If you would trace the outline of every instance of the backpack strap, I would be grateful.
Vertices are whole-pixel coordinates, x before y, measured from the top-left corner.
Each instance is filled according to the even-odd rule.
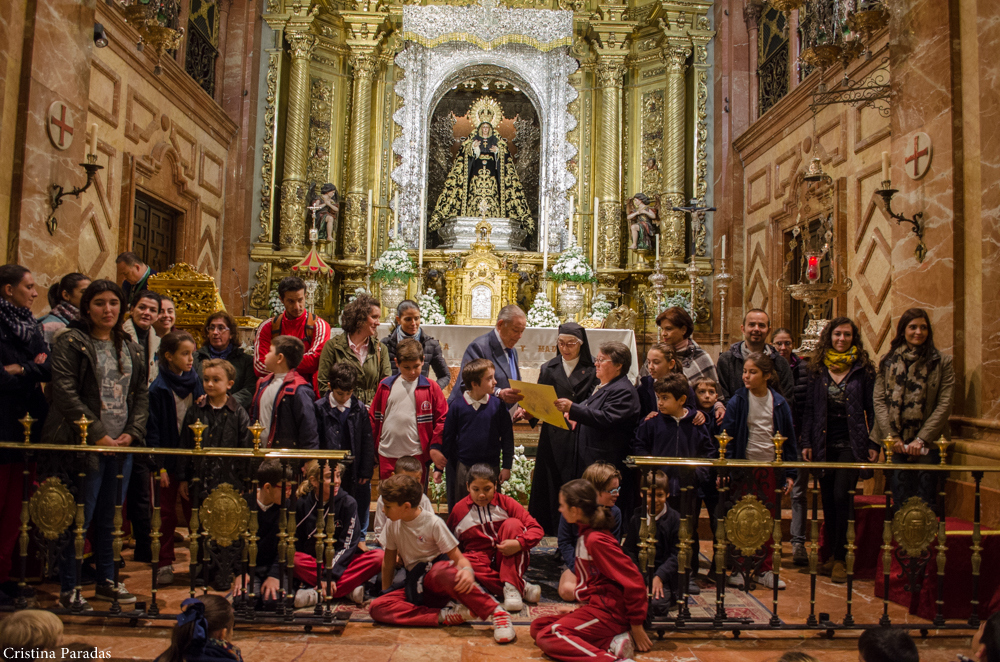
[[[307,313],[304,342],[307,346],[311,346],[313,340],[315,335],[316,315],[313,313]],[[281,334],[281,321],[283,317],[283,312],[272,319],[272,338],[276,337]]]

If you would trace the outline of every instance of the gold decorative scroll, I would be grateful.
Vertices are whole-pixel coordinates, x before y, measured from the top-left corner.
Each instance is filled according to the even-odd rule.
[[[484,50],[490,50],[506,44],[523,44],[528,45],[542,52],[548,52],[564,46],[572,46],[572,37],[564,37],[548,42],[542,42],[534,38],[523,35],[503,35],[491,40],[486,40],[476,35],[463,32],[454,32],[437,36],[433,38],[424,37],[414,32],[404,31],[403,36],[404,41],[411,41],[427,48],[433,48],[442,44],[452,42],[471,43]]]
[[[48,477],[38,488],[29,503],[29,511],[31,520],[47,540],[57,540],[62,533],[73,524],[76,513],[76,503],[72,495],[63,483],[57,477]]]
[[[772,534],[773,518],[768,509],[754,495],[748,494],[743,497],[730,511],[725,518],[726,534],[731,543],[745,556],[752,555],[765,544]]]
[[[222,483],[212,491],[200,508],[200,517],[204,527],[210,537],[222,547],[228,547],[239,538],[249,525],[250,518],[249,507],[241,495],[228,483]]]
[[[937,518],[934,513],[920,497],[915,496],[909,498],[894,516],[892,523],[892,533],[899,545],[909,557],[914,557],[922,555],[937,536]]]

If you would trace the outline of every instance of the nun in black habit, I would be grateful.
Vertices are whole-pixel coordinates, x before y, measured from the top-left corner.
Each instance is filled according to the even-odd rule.
[[[578,477],[576,455],[575,433],[571,430],[566,430],[543,423],[538,445],[528,512],[541,524],[547,535],[556,535],[558,527],[559,492],[562,485]],[[598,382],[595,366],[584,328],[575,322],[567,322],[558,328],[558,355],[542,366],[539,374],[538,383],[552,385],[558,397],[569,399],[576,403],[581,403],[589,397]]]

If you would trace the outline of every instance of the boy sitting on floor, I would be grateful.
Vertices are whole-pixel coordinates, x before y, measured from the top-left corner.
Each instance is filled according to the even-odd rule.
[[[654,617],[663,617],[676,602],[677,588],[679,531],[680,521],[679,513],[669,506],[667,497],[669,488],[668,479],[665,473],[657,471],[654,480],[655,536],[654,577],[652,581],[652,601],[650,606]],[[641,572],[646,573],[646,568],[639,567],[639,550],[641,521],[644,516],[640,506],[630,519],[623,546],[624,551],[634,562]]]

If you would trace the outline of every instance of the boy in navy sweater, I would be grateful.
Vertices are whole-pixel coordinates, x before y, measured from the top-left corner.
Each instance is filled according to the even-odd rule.
[[[501,484],[509,479],[514,455],[514,444],[512,419],[505,403],[491,395],[496,384],[494,363],[486,359],[476,359],[466,364],[462,371],[462,382],[464,390],[461,398],[454,399],[448,411],[439,449],[447,461],[447,489],[449,510],[469,493],[466,485],[469,468],[478,463],[488,464],[499,472]]]
[[[354,460],[342,477],[343,490],[353,497],[357,505],[358,529],[363,535],[368,530],[371,496],[371,482],[374,466],[374,442],[371,422],[367,409],[354,394],[358,373],[358,369],[348,363],[336,363],[328,373],[331,390],[329,395],[315,401],[315,415],[318,428],[320,448],[324,450],[350,450]]]
[[[669,482],[665,473],[657,471],[654,480],[654,513],[649,514],[655,518],[655,552],[653,569],[651,610],[654,617],[664,617],[672,606],[676,603],[677,589],[678,554],[680,517],[678,512],[669,506],[667,498]],[[643,574],[647,568],[639,567],[639,551],[641,522],[644,517],[641,506],[635,512],[630,520],[623,545],[623,549]]]

